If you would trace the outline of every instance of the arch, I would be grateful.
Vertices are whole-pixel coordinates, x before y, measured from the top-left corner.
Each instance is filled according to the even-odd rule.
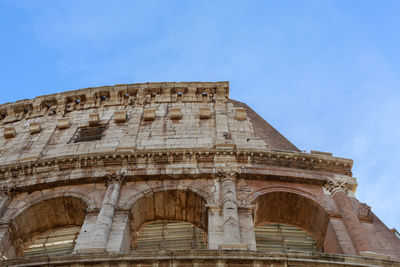
[[[305,190],[300,189],[286,186],[273,186],[271,187],[265,188],[254,192],[254,193],[249,195],[247,199],[248,203],[254,203],[258,197],[268,193],[275,192],[289,192],[295,194],[302,195],[314,201],[320,205],[327,211],[328,211],[332,209],[329,204],[326,200],[312,194]]]
[[[209,192],[205,191],[204,189],[191,186],[174,185],[170,185],[166,184],[162,186],[153,187],[149,186],[149,188],[139,193],[133,198],[128,201],[124,201],[120,202],[120,206],[127,207],[129,210],[135,202],[144,197],[158,192],[165,191],[190,191],[202,197],[206,204],[211,204],[215,202]]]
[[[145,225],[155,222],[188,222],[205,231],[207,230],[208,218],[206,207],[206,202],[204,198],[195,192],[187,190],[162,190],[164,191],[152,192],[136,200],[130,208],[130,215],[131,217],[130,228],[133,234],[132,239],[132,246],[135,247],[137,240],[137,235]]]
[[[85,209],[88,209],[95,208],[97,205],[93,199],[84,194],[79,192],[64,191],[62,192],[52,192],[47,194],[41,195],[38,197],[32,200],[28,201],[18,209],[20,210],[15,213],[14,213],[11,219],[11,220],[15,220],[19,215],[23,213],[28,209],[33,206],[43,201],[45,201],[57,198],[73,198],[80,199],[85,207]]]
[[[85,216],[85,210],[87,207],[87,203],[80,198],[74,197],[54,197],[52,198],[42,199],[33,203],[19,213],[11,223],[10,227],[11,239],[13,241],[14,247],[18,256],[23,256],[24,244],[32,242],[36,236],[49,230],[63,227],[76,226],[82,226]]]
[[[323,245],[328,224],[329,224],[329,216],[324,207],[314,200],[303,195],[285,191],[274,191],[259,196],[254,200],[255,204],[254,219],[255,226],[266,224],[270,224],[277,223],[291,225],[299,228],[307,232],[316,242],[317,250],[323,251]]]

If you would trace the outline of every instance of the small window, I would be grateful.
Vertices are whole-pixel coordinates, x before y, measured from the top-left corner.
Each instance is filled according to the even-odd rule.
[[[73,142],[80,142],[97,141],[102,139],[106,126],[102,125],[104,126],[88,127],[84,127],[78,128],[78,129],[74,137],[73,138]]]

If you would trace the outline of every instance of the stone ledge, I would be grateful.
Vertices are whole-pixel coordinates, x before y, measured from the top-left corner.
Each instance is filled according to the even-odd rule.
[[[168,150],[151,150],[129,151],[83,154],[64,156],[53,158],[43,158],[39,159],[27,157],[26,161],[13,164],[0,165],[0,180],[4,179],[31,176],[34,174],[49,173],[64,171],[80,170],[82,165],[86,168],[98,166],[109,165],[117,166],[124,164],[128,166],[140,159],[158,160],[163,160],[167,162],[171,159],[171,166],[174,166],[174,157],[184,157],[190,159],[195,159],[200,162],[203,160],[210,162],[214,162],[214,157],[221,155],[223,156],[227,155],[236,157],[235,162],[242,164],[245,162],[251,162],[252,166],[247,167],[242,174],[244,178],[248,175],[259,176],[263,176],[262,166],[270,166],[320,172],[338,174],[351,175],[352,160],[332,157],[325,157],[296,152],[281,152],[266,150],[262,151],[250,150],[234,150],[204,149],[194,150],[177,149],[172,152]]]
[[[238,250],[233,251],[227,250],[193,250],[187,251],[184,250],[180,251],[150,251],[112,254],[103,253],[83,254],[75,254],[63,256],[22,258],[2,261],[0,265],[9,266],[98,266],[130,266],[136,264],[153,264],[155,263],[182,264],[186,266],[200,266],[205,263],[209,266],[221,266],[221,263],[246,263],[249,265],[264,265],[283,266],[297,266],[301,267],[310,266],[351,266],[355,267],[378,266],[400,266],[400,261],[393,260],[377,259],[362,257],[332,254],[316,253],[295,253],[281,254],[257,252]]]
[[[225,244],[220,244],[218,245],[218,249],[225,250],[249,250],[250,248],[250,244],[246,243],[227,243]]]

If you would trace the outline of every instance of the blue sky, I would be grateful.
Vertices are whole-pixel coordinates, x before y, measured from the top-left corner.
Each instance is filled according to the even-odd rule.
[[[44,94],[95,86],[154,81],[230,81],[230,97],[248,104],[301,149],[328,151],[335,155],[355,159],[353,172],[359,183],[357,198],[371,206],[374,212],[390,227],[400,228],[400,139],[400,33],[400,1],[370,1],[364,0],[266,1],[114,1],[0,0],[0,58],[2,63],[0,67],[0,103],[11,102]]]

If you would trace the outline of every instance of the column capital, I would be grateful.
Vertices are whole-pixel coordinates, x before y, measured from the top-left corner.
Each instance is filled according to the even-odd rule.
[[[357,184],[354,177],[344,176],[335,176],[327,179],[326,183],[323,186],[325,193],[332,195],[338,191],[342,191],[347,194],[354,194],[357,186]]]
[[[9,186],[5,185],[2,187],[0,187],[0,196],[6,196],[11,198],[15,196],[17,194],[17,190],[16,186]]]
[[[112,172],[114,173],[107,174],[104,176],[105,182],[107,187],[112,184],[120,184],[120,185],[124,184],[125,180],[126,177],[124,172]]]
[[[239,174],[235,171],[222,171],[222,170],[217,172],[217,177],[218,177],[220,182],[223,182],[227,180],[231,180],[235,182],[236,182],[238,175]]]

